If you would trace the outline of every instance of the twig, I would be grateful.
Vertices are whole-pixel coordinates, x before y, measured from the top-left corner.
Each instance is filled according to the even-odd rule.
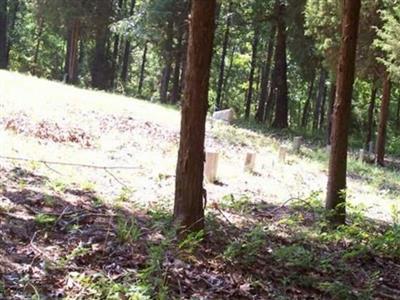
[[[104,171],[109,175],[118,183],[128,189],[131,189],[128,186],[119,179],[110,171],[106,168],[104,168]]]

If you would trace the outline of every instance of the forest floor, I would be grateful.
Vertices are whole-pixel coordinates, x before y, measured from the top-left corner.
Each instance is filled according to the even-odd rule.
[[[380,168],[350,158],[348,192],[350,217],[347,225],[336,231],[326,230],[322,201],[327,180],[327,151],[311,145],[302,147],[300,153],[289,153],[286,162],[278,162],[278,148],[283,144],[290,146],[290,140],[234,126],[207,123],[207,148],[220,152],[217,184],[207,184],[207,232],[189,237],[179,244],[174,238],[170,215],[174,190],[174,177],[179,134],[179,112],[175,109],[125,97],[80,89],[16,74],[0,72],[0,299],[54,299],[154,299],[186,298],[199,299],[400,299],[400,231],[399,224],[400,174],[396,167]],[[257,153],[255,171],[250,173],[243,171],[245,154],[253,151]]]

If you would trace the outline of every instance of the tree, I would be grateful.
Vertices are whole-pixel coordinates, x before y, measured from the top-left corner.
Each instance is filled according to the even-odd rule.
[[[391,84],[389,72],[385,72],[383,87],[383,95],[381,104],[380,115],[379,125],[376,148],[376,163],[381,166],[384,166],[385,146],[386,137],[387,125],[389,114],[390,95],[391,91]]]
[[[286,30],[285,19],[286,3],[277,0],[276,5],[277,12],[276,16],[277,20],[277,34],[275,54],[275,69],[276,81],[277,95],[276,102],[275,117],[273,125],[274,128],[280,128],[280,129],[288,127],[288,97],[287,74],[287,66],[286,43]]]
[[[174,219],[180,230],[198,231],[204,228],[204,201],[203,176],[205,155],[204,151],[205,129],[205,124],[208,105],[208,98],[209,78],[212,55],[215,20],[216,0],[192,0],[189,43],[188,42],[187,70],[185,76],[185,86],[184,97],[182,105],[182,114],[180,138],[180,142],[176,175],[176,184],[174,210]]]
[[[228,7],[228,11],[226,19],[226,23],[225,28],[223,42],[221,58],[219,69],[219,71],[217,89],[216,94],[217,92],[216,101],[216,109],[218,110],[222,108],[222,104],[221,100],[223,87],[224,83],[225,69],[225,62],[227,54],[230,35],[231,26],[232,20],[232,10],[233,2],[229,1]]]
[[[8,60],[7,56],[8,50],[8,35],[7,31],[8,27],[7,12],[7,0],[0,0],[0,69],[6,69],[8,66]]]
[[[352,93],[353,89],[358,31],[359,20],[361,4],[361,0],[343,0],[342,31],[341,44],[337,74],[337,79],[336,100],[334,105],[332,134],[331,139],[332,145],[329,165],[328,182],[326,202],[326,208],[331,212],[330,221],[333,226],[345,223],[346,213],[345,203],[346,199],[345,191],[346,187],[347,154],[348,142],[348,136],[351,108]]]
[[[256,120],[260,123],[265,121],[265,113],[267,100],[268,96],[269,84],[272,60],[274,48],[274,41],[276,32],[276,28],[274,26],[271,30],[270,35],[268,42],[266,59],[262,67],[261,76],[261,88],[257,110],[255,117]]]

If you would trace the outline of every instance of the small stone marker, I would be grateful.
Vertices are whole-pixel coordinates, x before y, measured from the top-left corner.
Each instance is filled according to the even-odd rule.
[[[303,138],[300,136],[296,137],[294,137],[293,144],[293,150],[296,154],[297,153],[299,152],[301,147],[303,143]]]
[[[206,178],[208,182],[213,183],[216,181],[217,176],[218,162],[219,154],[216,152],[206,152],[206,160],[204,169],[205,175]]]
[[[252,152],[248,152],[246,155],[245,159],[244,170],[246,172],[253,172],[255,167],[256,153]]]
[[[232,109],[226,109],[228,110],[223,110],[214,112],[213,116],[213,120],[218,120],[228,124],[230,124],[233,122],[234,116],[234,110]]]
[[[286,159],[286,155],[288,150],[288,147],[286,146],[280,146],[279,151],[279,161],[285,163]]]

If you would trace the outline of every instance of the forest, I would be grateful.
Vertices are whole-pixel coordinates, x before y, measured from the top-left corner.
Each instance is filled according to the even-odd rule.
[[[341,299],[400,299],[400,0],[0,0],[0,299]]]

